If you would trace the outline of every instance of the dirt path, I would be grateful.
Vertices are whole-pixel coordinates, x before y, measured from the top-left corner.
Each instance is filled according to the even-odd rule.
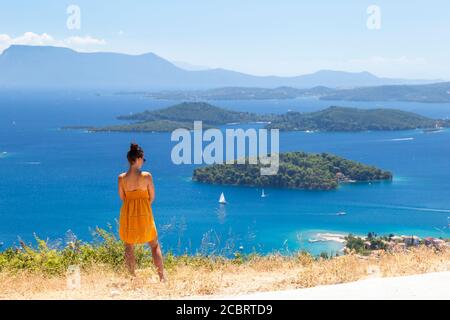
[[[215,296],[214,299],[265,300],[275,300],[279,299],[286,300],[312,300],[317,299],[338,300],[347,299],[351,300],[358,299],[381,299],[394,300],[398,299],[443,300],[450,300],[450,272],[444,272],[440,273],[433,273],[401,277],[383,278],[375,278],[337,285],[320,286],[312,288],[279,291],[261,292],[252,294],[235,296]]]

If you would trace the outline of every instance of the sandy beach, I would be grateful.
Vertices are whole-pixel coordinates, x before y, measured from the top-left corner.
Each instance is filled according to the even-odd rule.
[[[337,242],[343,244],[345,243],[345,239],[346,235],[345,234],[331,233],[317,233],[311,240],[310,238],[310,242],[323,242],[332,241]]]

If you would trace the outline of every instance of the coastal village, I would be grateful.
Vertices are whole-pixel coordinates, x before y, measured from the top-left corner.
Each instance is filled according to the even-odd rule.
[[[374,233],[370,233],[365,237],[359,237],[351,235],[345,237],[345,244],[344,253],[358,253],[376,255],[382,252],[401,252],[413,247],[424,246],[438,250],[444,250],[450,246],[450,239],[431,237],[420,238],[420,237],[413,235],[404,235],[398,236],[392,234],[388,236],[378,236]]]

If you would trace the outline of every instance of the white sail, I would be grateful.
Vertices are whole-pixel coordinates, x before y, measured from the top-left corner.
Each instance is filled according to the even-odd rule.
[[[224,204],[226,204],[226,200],[223,192],[222,192],[220,197],[219,199],[219,203]]]

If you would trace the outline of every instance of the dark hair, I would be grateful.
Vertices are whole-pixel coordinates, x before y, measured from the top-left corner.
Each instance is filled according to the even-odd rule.
[[[145,157],[144,156],[144,151],[138,144],[132,143],[130,147],[130,149],[127,154],[127,158],[130,164],[134,164],[135,163],[137,159]]]

